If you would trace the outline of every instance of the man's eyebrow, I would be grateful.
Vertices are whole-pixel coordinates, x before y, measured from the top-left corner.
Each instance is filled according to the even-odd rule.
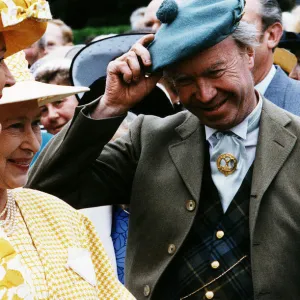
[[[214,70],[220,67],[221,65],[222,67],[225,63],[225,61],[221,60],[219,61],[218,61],[212,64],[208,69],[209,70]]]

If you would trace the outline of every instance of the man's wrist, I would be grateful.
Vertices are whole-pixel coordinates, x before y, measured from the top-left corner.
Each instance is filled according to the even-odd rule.
[[[115,106],[108,104],[106,100],[103,95],[98,104],[94,109],[94,110],[90,112],[90,114],[91,118],[96,119],[98,119],[107,118],[120,116],[126,114],[128,111],[128,109],[123,107],[124,106]]]

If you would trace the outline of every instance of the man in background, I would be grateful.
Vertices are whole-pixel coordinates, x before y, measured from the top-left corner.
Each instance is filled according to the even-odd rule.
[[[47,30],[46,31],[44,35],[45,43],[45,49],[47,53],[48,53],[56,47],[59,46],[68,46],[73,45],[73,34],[72,29],[61,20],[59,19],[53,19],[48,22]]]
[[[243,18],[245,21],[256,24],[258,32],[258,39],[259,45],[256,49],[255,56],[255,62],[253,71],[254,79],[256,85],[255,88],[268,99],[278,106],[287,110],[297,115],[300,115],[300,83],[288,77],[280,67],[273,64],[273,53],[279,42],[283,32],[280,4],[275,0],[247,0],[245,8],[245,14]]]

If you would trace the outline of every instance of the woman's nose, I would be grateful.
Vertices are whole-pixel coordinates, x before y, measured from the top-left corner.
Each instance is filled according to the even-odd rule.
[[[4,61],[3,62],[5,70],[5,87],[9,87],[14,85],[16,82],[12,74],[8,68]]]

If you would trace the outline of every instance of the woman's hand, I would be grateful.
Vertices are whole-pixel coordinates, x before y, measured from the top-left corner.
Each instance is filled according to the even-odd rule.
[[[130,50],[115,60],[109,63],[107,70],[106,90],[97,108],[92,114],[93,118],[109,117],[121,115],[127,112],[132,107],[143,99],[148,94],[149,94],[161,77],[162,74],[151,74],[151,76],[147,76],[145,70],[148,67],[152,65],[150,54],[146,47],[154,38],[153,34],[145,36],[132,46]]]

